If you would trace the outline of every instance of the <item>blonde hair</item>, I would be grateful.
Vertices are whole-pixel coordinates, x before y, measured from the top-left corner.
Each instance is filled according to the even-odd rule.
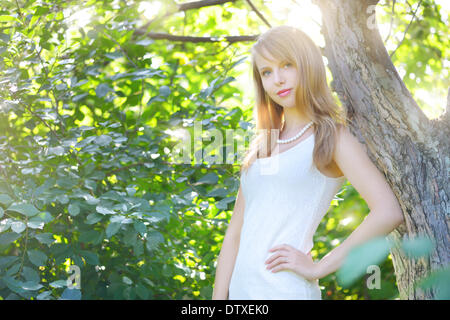
[[[312,121],[315,138],[315,144],[313,152],[313,162],[320,171],[332,163],[338,127],[347,125],[345,112],[337,105],[327,84],[324,64],[321,52],[312,40],[303,32],[296,28],[288,26],[278,26],[270,29],[258,37],[256,42],[251,49],[251,57],[253,69],[253,78],[256,94],[256,127],[257,133],[250,143],[249,148],[244,156],[241,171],[246,171],[256,159],[258,154],[267,154],[266,149],[269,149],[269,157],[275,146],[277,130],[280,130],[284,116],[283,108],[269,97],[264,90],[261,78],[255,62],[255,53],[269,60],[263,53],[267,52],[277,60],[291,62],[296,66],[299,76],[298,87],[296,91],[296,104],[299,114]]]

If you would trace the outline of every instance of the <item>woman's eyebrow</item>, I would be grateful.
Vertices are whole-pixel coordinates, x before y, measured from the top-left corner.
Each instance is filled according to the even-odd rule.
[[[262,67],[258,70],[262,71],[262,70],[267,68],[270,69],[270,67],[269,66],[265,66],[263,67]],[[281,64],[282,64],[286,62],[290,62],[288,60],[284,60],[278,63]]]

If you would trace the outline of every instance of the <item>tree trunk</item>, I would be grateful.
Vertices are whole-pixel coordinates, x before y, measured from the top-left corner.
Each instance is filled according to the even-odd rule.
[[[351,122],[350,129],[367,148],[367,153],[376,166],[382,171],[399,201],[405,217],[405,223],[392,232],[391,236],[397,241],[419,235],[429,237],[435,244],[435,248],[429,257],[416,259],[406,258],[399,248],[393,248],[391,252],[401,299],[435,299],[437,289],[423,290],[416,288],[417,282],[435,270],[441,269],[449,264],[449,189],[448,184],[450,120],[448,102],[446,113],[437,120],[429,120],[420,109],[398,74],[381,39],[375,20],[375,7],[378,0],[315,0],[322,13],[322,30],[326,44],[324,52],[333,76],[332,86],[346,109]]]

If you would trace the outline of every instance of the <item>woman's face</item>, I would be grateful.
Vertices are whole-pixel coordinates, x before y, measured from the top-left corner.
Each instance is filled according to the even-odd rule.
[[[295,91],[298,84],[298,73],[294,63],[287,61],[278,61],[274,59],[268,54],[265,55],[272,60],[267,60],[258,54],[255,54],[255,62],[260,75],[265,92],[269,97],[281,106],[285,108],[291,108],[295,107]]]

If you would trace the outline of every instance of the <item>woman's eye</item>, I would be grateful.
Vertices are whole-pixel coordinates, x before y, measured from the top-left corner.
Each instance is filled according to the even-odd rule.
[[[264,71],[260,74],[262,74],[262,76],[266,76],[270,75],[270,71],[266,71],[268,70]],[[285,63],[284,66],[284,68],[287,68],[292,66],[292,63]]]

